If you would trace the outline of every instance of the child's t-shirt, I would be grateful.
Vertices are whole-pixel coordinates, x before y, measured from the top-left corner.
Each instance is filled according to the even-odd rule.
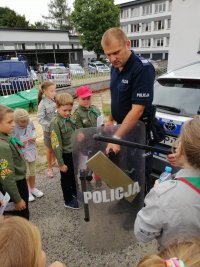
[[[64,118],[58,113],[57,112],[57,116],[52,120],[50,125],[51,139],[52,148],[53,150],[59,165],[63,165],[64,163],[62,154],[70,153],[72,152],[72,148],[71,137],[76,127],[75,122],[72,118]]]
[[[34,125],[33,122],[30,121],[26,128],[23,128],[18,125],[16,125],[14,129],[13,136],[19,139],[22,143],[26,142],[26,144],[24,144],[24,148],[22,150],[24,157],[28,162],[32,162],[36,160],[37,152],[36,143],[31,143],[27,140],[33,139],[31,138],[36,138],[36,130]]]
[[[100,110],[96,107],[97,106],[92,105],[88,108],[86,108],[82,106],[79,105],[77,109],[75,110],[73,114],[73,118],[76,122],[76,127],[77,129],[81,128],[96,127],[97,127],[97,119],[101,114]]]

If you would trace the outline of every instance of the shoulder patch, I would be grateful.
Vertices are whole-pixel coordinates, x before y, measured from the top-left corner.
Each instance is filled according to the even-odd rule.
[[[177,181],[175,180],[169,180],[171,181],[166,181],[154,187],[154,189],[157,195],[159,195],[159,196],[163,194],[176,187],[177,183]]]
[[[59,148],[59,143],[57,135],[55,131],[53,130],[51,133],[51,144],[53,149],[57,148],[58,146]]]
[[[12,173],[12,169],[11,171],[8,167],[8,161],[5,159],[0,159],[0,177],[4,180],[9,173]]]

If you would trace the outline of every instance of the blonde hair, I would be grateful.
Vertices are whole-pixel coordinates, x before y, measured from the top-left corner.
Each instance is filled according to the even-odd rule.
[[[146,256],[138,263],[137,267],[164,267],[166,266],[164,262],[165,259],[169,259],[175,257],[181,259],[186,267],[199,267],[200,265],[200,240],[194,240],[190,241],[177,241],[156,255],[157,254]]]
[[[38,94],[38,106],[41,101],[44,93],[50,86],[55,86],[56,88],[56,86],[53,82],[49,81],[45,81],[41,84]]]
[[[185,122],[182,128],[179,140],[180,140],[182,149],[183,149],[183,156],[185,156],[189,164],[196,169],[200,169],[200,116],[198,115],[192,119]]]
[[[9,113],[13,113],[14,111],[14,110],[6,106],[0,105],[0,122],[4,119],[5,115]]]
[[[7,267],[15,266],[26,267],[39,267],[41,259],[41,251],[42,251],[40,234],[38,228],[28,221],[20,217],[15,216],[9,218],[1,219],[0,222],[0,266]]]
[[[101,44],[103,48],[106,45],[110,45],[113,39],[115,39],[119,41],[120,43],[125,45],[127,43],[128,39],[128,38],[125,33],[121,29],[117,27],[115,27],[108,29],[103,35],[101,40]]]
[[[55,101],[57,106],[60,107],[58,106],[71,105],[72,107],[73,103],[73,99],[72,95],[71,95],[68,93],[61,93],[57,95],[56,94]]]
[[[29,121],[29,113],[24,109],[23,109],[18,108],[14,110],[14,120],[17,124],[18,123],[22,121]]]

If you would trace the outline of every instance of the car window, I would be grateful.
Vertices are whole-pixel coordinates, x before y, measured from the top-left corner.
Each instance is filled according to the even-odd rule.
[[[67,73],[67,70],[64,68],[56,68],[49,70],[52,72],[50,73],[57,74],[62,74]]]
[[[78,65],[73,65],[75,66],[70,66],[70,69],[73,70],[82,70],[82,67]]]
[[[98,63],[95,65],[97,66],[100,67],[98,66],[104,67],[104,64]]]
[[[179,115],[189,116],[197,114],[200,104],[200,80],[195,80],[173,79],[161,79],[156,82],[154,88],[154,100],[153,102],[155,105],[171,107],[175,108],[180,109],[180,114],[176,114]],[[170,111],[165,110],[164,112],[168,113],[169,112],[170,114]]]

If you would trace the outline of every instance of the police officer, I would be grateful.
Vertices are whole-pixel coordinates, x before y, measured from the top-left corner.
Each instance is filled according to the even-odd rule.
[[[108,119],[107,125],[112,125],[115,121],[121,125],[115,133],[114,137],[119,139],[121,138],[134,127],[138,120],[144,120],[152,115],[153,111],[152,100],[153,102],[153,88],[155,77],[155,70],[152,64],[148,60],[139,58],[131,49],[131,44],[124,32],[119,28],[110,28],[103,34],[101,43],[105,54],[112,63],[110,88],[111,92],[111,113]],[[106,150],[107,154],[111,149],[117,154],[120,150],[120,146],[116,144],[108,144]],[[150,172],[150,167],[148,172]]]

